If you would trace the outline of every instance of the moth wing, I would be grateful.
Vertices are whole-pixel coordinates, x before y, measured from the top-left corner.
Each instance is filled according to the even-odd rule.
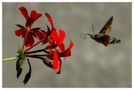
[[[103,27],[100,31],[99,33],[102,33],[106,35],[110,35],[108,34],[110,33],[112,28],[111,25],[113,20],[113,16],[111,17],[110,18]]]

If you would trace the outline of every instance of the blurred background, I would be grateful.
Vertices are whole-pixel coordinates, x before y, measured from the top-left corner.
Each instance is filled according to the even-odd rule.
[[[13,57],[17,55],[17,50],[19,45],[21,46],[22,39],[15,36],[15,30],[19,29],[14,24],[20,24],[25,25],[25,20],[18,9],[21,5],[27,8],[29,12],[34,9],[43,14],[46,12],[50,13],[52,17],[57,30],[61,28],[66,32],[66,38],[65,42],[67,47],[71,39],[74,43],[74,46],[72,50],[72,56],[67,58],[63,61],[62,74],[58,75],[51,69],[47,67],[39,60],[35,59],[31,59],[32,69],[32,73],[31,77],[29,81],[26,85],[23,84],[23,80],[28,68],[27,63],[23,65],[25,67],[22,74],[18,80],[16,77],[16,65],[15,61],[7,62],[3,62],[3,70],[2,74],[3,82],[3,87],[131,87],[131,80],[132,78],[131,73],[132,45],[132,37],[131,39],[132,33],[132,17],[131,15],[132,3],[44,3],[3,3],[3,58]],[[82,39],[79,34],[86,33],[92,33],[92,24],[94,24],[95,32],[96,33],[100,32],[99,31],[111,16],[115,17],[114,18],[112,26],[112,31],[110,35],[122,41],[121,43],[117,44],[110,45],[107,47],[101,44],[96,42],[90,38]],[[43,28],[41,29],[46,29],[46,24],[49,24],[46,17],[42,17],[34,23],[33,27],[39,26]]]

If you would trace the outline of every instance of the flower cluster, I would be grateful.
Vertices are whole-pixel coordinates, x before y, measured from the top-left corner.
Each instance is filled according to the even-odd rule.
[[[30,16],[28,13],[27,9],[24,7],[20,7],[19,9],[21,13],[24,17],[26,21],[25,25],[24,26],[19,24],[15,25],[20,28],[19,29],[15,31],[16,36],[20,36],[23,38],[23,42],[22,47],[19,47],[18,52],[17,60],[16,62],[17,78],[19,77],[21,73],[23,68],[22,67],[24,61],[27,60],[28,62],[29,67],[29,71],[26,75],[24,81],[23,81],[25,85],[29,80],[31,75],[31,65],[29,59],[30,58],[34,58],[42,60],[45,65],[53,69],[53,70],[57,70],[57,74],[60,74],[61,72],[62,64],[62,60],[66,57],[72,56],[71,55],[71,50],[73,46],[73,42],[71,40],[69,45],[66,49],[65,47],[64,40],[66,36],[66,33],[61,29],[60,28],[58,33],[53,22],[52,18],[49,13],[45,13],[44,15],[47,19],[50,24],[51,28],[47,25],[46,24],[47,30],[48,31],[43,30],[39,27],[37,27],[33,28],[32,26],[34,22],[42,16],[42,14],[34,10],[31,11]],[[31,51],[35,46],[39,46],[37,45],[41,43],[43,47],[44,48],[37,50]]]

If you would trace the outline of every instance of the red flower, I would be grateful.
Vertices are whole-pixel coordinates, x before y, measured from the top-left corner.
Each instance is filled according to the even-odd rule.
[[[32,28],[32,24],[39,18],[41,17],[41,14],[37,12],[34,10],[32,10],[30,16],[28,13],[25,7],[20,7],[19,9],[26,20],[26,22],[25,26],[18,24],[16,25],[20,28],[14,32],[18,36],[22,36],[22,38],[24,38],[23,44],[21,48],[19,48],[18,53],[16,64],[17,78],[21,75],[23,69],[22,68],[23,63],[26,59],[28,61],[29,69],[28,73],[26,74],[24,79],[23,82],[25,85],[28,82],[31,76],[31,72],[32,70],[29,58],[34,58],[42,60],[45,65],[55,70],[59,69],[58,70],[57,74],[59,74],[61,73],[62,63],[62,58],[68,57],[71,56],[71,50],[73,46],[73,42],[71,40],[69,47],[65,49],[64,38],[65,40],[66,34],[61,28],[59,31],[59,33],[57,33],[56,29],[52,20],[52,17],[47,13],[45,13],[46,16],[52,28],[51,27],[51,31],[47,24],[47,31],[40,30],[40,28]],[[42,49],[35,50],[33,51],[29,51],[33,48],[39,44],[42,43],[47,47],[45,47]],[[39,41],[34,44],[34,37],[39,40]],[[25,46],[27,47],[24,47]],[[27,48],[28,47],[30,48]]]
[[[45,13],[46,16],[52,28],[51,32],[49,36],[49,40],[48,38],[50,44],[44,49],[49,49],[50,51],[50,55],[48,55],[48,59],[49,58],[53,57],[53,70],[54,70],[58,69],[59,66],[59,68],[58,72],[56,73],[60,74],[61,70],[62,62],[61,57],[66,57],[71,56],[71,50],[73,46],[73,42],[71,41],[69,46],[66,50],[65,47],[64,42],[63,44],[66,35],[64,31],[61,29],[59,30],[59,34],[57,33],[55,27],[53,23],[52,17],[47,13]]]
[[[61,70],[62,62],[61,57],[67,57],[71,56],[71,50],[73,46],[73,42],[71,41],[69,46],[66,50],[65,47],[65,46],[63,42],[64,42],[65,36],[65,32],[63,30],[59,30],[59,37],[56,31],[54,29],[52,33],[51,34],[52,39],[51,37],[52,40],[50,40],[54,42],[49,44],[51,45],[49,45],[45,48],[50,50],[50,54],[52,55],[48,55],[48,59],[49,58],[53,57],[53,70],[54,70],[58,69],[59,66],[59,68],[58,72],[56,73],[60,74]]]
[[[19,9],[21,13],[24,17],[26,20],[26,22],[25,27],[19,24],[16,25],[21,29],[15,31],[15,33],[17,36],[21,36],[24,37],[24,45],[27,47],[31,47],[34,43],[34,37],[38,39],[38,40],[42,40],[45,36],[46,38],[46,34],[42,31],[41,32],[40,28],[31,28],[32,24],[38,19],[41,17],[41,14],[37,12],[34,10],[32,10],[30,16],[28,13],[26,8],[24,7],[20,7]]]
[[[48,35],[48,39],[50,40],[47,40],[51,43],[54,43],[55,40],[60,47],[61,45],[61,49],[64,49],[64,47],[63,43],[62,43],[65,37],[66,36],[64,31],[60,29],[59,32],[59,38],[57,33],[55,27],[53,23],[52,17],[47,13],[45,13],[46,16],[52,28],[51,31],[49,29],[49,35],[47,34]],[[49,45],[52,46],[54,45]],[[53,39],[52,40],[52,38],[53,38]]]

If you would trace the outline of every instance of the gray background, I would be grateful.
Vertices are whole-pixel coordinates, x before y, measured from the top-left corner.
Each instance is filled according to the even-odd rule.
[[[32,68],[32,75],[30,81],[24,86],[22,82],[25,74],[27,71],[27,64],[24,65],[24,71],[19,79],[16,78],[15,61],[9,62],[3,62],[3,87],[131,87],[131,52],[132,46],[131,33],[131,15],[132,3],[3,3],[3,58],[11,57],[17,55],[17,49],[20,44],[21,47],[21,38],[15,36],[14,32],[17,28],[14,24],[23,24],[24,26],[25,21],[23,16],[19,13],[18,7],[25,6],[30,12],[33,8],[39,12],[43,13],[47,12],[50,13],[53,18],[53,20],[57,29],[61,28],[67,33],[65,42],[68,47],[70,40],[74,41],[74,46],[72,50],[72,56],[67,58],[63,62],[63,66],[61,75],[54,74],[57,73],[47,67],[39,60],[33,59],[31,60]],[[91,25],[94,24],[96,34],[102,28],[105,23],[113,15],[114,19],[112,26],[112,31],[110,35],[122,40],[120,44],[109,45],[108,47],[103,46],[103,45],[96,42],[90,38],[85,39],[81,39],[80,36],[81,33],[92,33]],[[46,27],[46,23],[48,24],[46,17],[42,17],[34,23],[34,26],[41,26],[44,30]]]

